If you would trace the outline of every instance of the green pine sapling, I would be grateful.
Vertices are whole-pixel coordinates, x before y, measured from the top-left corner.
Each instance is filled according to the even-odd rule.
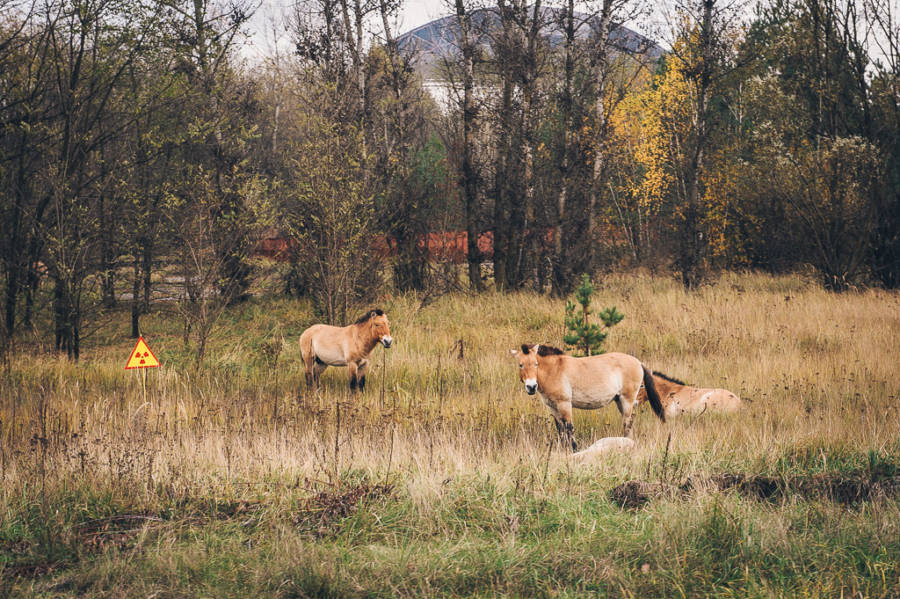
[[[620,322],[625,316],[613,306],[607,308],[597,314],[607,330],[603,330],[600,325],[590,322],[590,304],[595,290],[588,274],[582,274],[581,283],[575,291],[575,299],[581,307],[580,313],[575,313],[576,307],[572,300],[567,301],[565,321],[566,330],[563,339],[567,346],[573,347],[578,355],[588,356],[603,353],[602,345],[608,335],[608,330]]]

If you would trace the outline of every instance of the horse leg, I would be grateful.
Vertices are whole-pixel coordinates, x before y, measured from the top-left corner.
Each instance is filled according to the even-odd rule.
[[[622,410],[623,420],[623,436],[633,439],[633,422],[635,414],[634,405],[636,402],[629,403],[623,402]]]
[[[308,359],[304,355],[305,374],[306,386],[308,390],[317,388],[318,384],[318,377],[315,371],[316,367],[314,358]]]
[[[367,370],[369,363],[368,359],[364,359],[360,361],[357,371],[358,387],[360,391],[364,390],[365,386]]]
[[[623,386],[620,394],[617,398],[617,403],[623,418],[623,436],[633,439],[633,423],[638,403],[638,396],[641,389],[641,380],[633,383],[627,382]]]
[[[317,362],[313,365],[312,374],[315,389],[318,390],[320,383],[320,377],[327,367],[327,365],[323,363]]]
[[[358,367],[355,362],[348,362],[349,380],[350,393],[355,393],[357,389],[358,380],[357,375]]]
[[[557,430],[558,442],[564,442],[565,428],[565,424],[558,409],[556,403],[544,397],[542,397],[544,403],[550,412]]]
[[[623,399],[621,394],[615,396],[613,400],[615,403],[623,419],[623,436],[630,438],[632,438],[632,428],[635,412],[634,408],[637,401],[636,397],[631,403],[627,399]]]
[[[561,442],[564,432],[565,428],[563,423],[558,416],[553,415],[553,421],[556,427],[558,437]]]
[[[565,439],[567,445],[570,445],[573,452],[577,451],[577,445],[574,433],[574,427],[572,421],[572,403],[567,401],[557,403],[557,409],[559,413],[561,422],[564,429]]]

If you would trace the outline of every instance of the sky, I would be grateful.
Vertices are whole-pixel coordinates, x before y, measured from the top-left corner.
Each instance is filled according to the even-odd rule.
[[[285,15],[290,13],[296,0],[262,0],[260,7],[255,14],[250,25],[250,37],[243,49],[244,56],[250,60],[264,56],[269,53],[274,46],[273,41],[276,35],[281,39],[282,46],[287,43],[284,26]],[[397,35],[441,17],[449,14],[445,0],[403,0],[401,12],[393,26],[393,33]]]

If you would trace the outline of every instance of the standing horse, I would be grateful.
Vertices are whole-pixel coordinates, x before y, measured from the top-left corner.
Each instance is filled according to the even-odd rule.
[[[568,356],[556,348],[543,345],[531,345],[523,344],[520,350],[509,350],[518,361],[520,377],[529,396],[538,392],[553,416],[560,436],[570,443],[573,451],[577,449],[572,421],[572,408],[587,409],[601,408],[614,401],[623,417],[624,437],[633,438],[632,428],[638,393],[643,383],[652,407],[660,420],[665,421],[665,416],[650,371],[636,357],[618,352],[580,358]]]
[[[690,387],[681,381],[654,370],[653,375],[654,383],[658,391],[667,417],[676,417],[684,413],[693,414],[699,414],[705,411],[732,412],[739,410],[743,407],[743,402],[737,395],[725,389],[701,388]],[[639,404],[648,398],[642,390],[638,397]]]
[[[349,371],[349,384],[352,392],[364,389],[366,373],[369,363],[368,356],[379,342],[387,349],[392,343],[388,319],[382,309],[372,309],[362,316],[353,324],[343,327],[320,324],[313,325],[305,330],[300,337],[301,356],[304,362],[307,387],[318,388],[320,375],[329,366],[347,366]]]

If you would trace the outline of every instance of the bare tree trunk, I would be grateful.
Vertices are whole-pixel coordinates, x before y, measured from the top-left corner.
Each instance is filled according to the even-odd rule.
[[[140,288],[141,288],[141,259],[139,251],[135,251],[133,257],[134,261],[133,268],[132,296],[131,307],[131,338],[136,338],[140,336],[139,320],[141,313]]]
[[[467,234],[467,261],[470,286],[476,291],[481,291],[483,287],[481,276],[481,258],[478,242],[480,232],[478,216],[478,176],[474,159],[474,131],[477,112],[474,99],[474,66],[475,48],[469,21],[470,14],[466,10],[463,0],[455,0],[456,18],[460,33],[460,42],[463,61],[462,84],[463,88],[461,158],[460,181],[464,194],[466,230]]]
[[[344,27],[343,27],[345,39],[351,54],[355,78],[359,116],[362,121],[367,121],[368,113],[365,71],[363,57],[363,27],[364,13],[360,0],[353,0],[353,9],[352,20],[347,0],[340,0]],[[363,152],[364,158],[367,152]],[[362,142],[365,143],[365,136]]]
[[[607,49],[614,5],[613,0],[604,0],[599,17],[598,29],[596,33],[597,54],[594,75],[596,90],[596,97],[594,109],[595,120],[594,157],[592,168],[592,178],[587,210],[587,233],[586,266],[588,270],[593,270],[596,262],[596,255],[594,239],[596,210],[599,203],[605,180],[607,128],[606,84],[609,75]]]
[[[713,29],[713,12],[716,0],[703,0],[699,35],[700,63],[694,83],[696,92],[695,119],[696,126],[695,143],[684,173],[685,205],[685,214],[680,244],[681,249],[679,259],[683,285],[688,289],[696,287],[701,277],[701,256],[704,239],[699,227],[701,190],[701,178],[704,166],[705,151],[709,136],[708,125],[708,103],[712,78],[714,34]]]
[[[511,286],[519,287],[527,280],[526,265],[535,264],[538,257],[537,244],[540,236],[534,227],[535,216],[534,195],[534,170],[532,109],[535,98],[535,89],[538,73],[537,41],[541,25],[541,0],[535,0],[525,42],[524,64],[522,66],[522,104],[519,137],[522,141],[522,152],[524,183],[525,188],[519,212],[520,229],[515,231],[511,246],[517,249],[517,257],[513,273],[514,279],[510,281]],[[521,8],[523,15],[527,16],[527,5],[523,2]],[[529,235],[528,226],[533,227]]]
[[[561,101],[562,127],[561,159],[559,164],[560,180],[556,204],[556,222],[554,228],[551,291],[554,295],[561,296],[568,292],[569,278],[566,256],[564,256],[569,178],[569,161],[572,112],[572,89],[574,73],[574,49],[575,37],[574,14],[574,0],[568,0],[566,7],[564,52],[565,56],[563,89]]]
[[[100,206],[101,237],[100,242],[100,262],[102,297],[103,307],[112,308],[116,306],[115,285],[115,259],[113,243],[115,234],[114,223],[111,213],[112,208],[106,205],[106,197],[101,193],[98,199]]]
[[[143,298],[142,313],[146,313],[150,311],[152,284],[151,280],[153,261],[153,243],[151,239],[146,238],[141,241],[142,269],[142,276]]]
[[[509,277],[508,268],[509,233],[511,216],[509,208],[510,200],[509,183],[513,175],[512,158],[511,124],[512,86],[511,77],[507,74],[504,79],[500,112],[499,154],[495,170],[494,189],[495,202],[494,209],[493,236],[493,258],[495,286],[497,290],[506,290]]]

